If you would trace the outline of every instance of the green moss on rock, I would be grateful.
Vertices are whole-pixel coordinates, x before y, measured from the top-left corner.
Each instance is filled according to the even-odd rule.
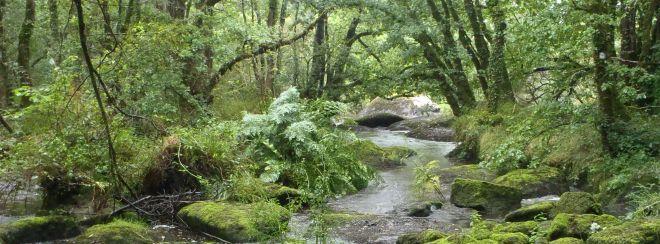
[[[494,232],[513,233],[522,233],[528,235],[532,234],[538,227],[539,223],[535,221],[527,221],[523,222],[509,222],[497,225],[493,230]]]
[[[582,244],[585,242],[581,240],[576,238],[570,237],[564,237],[566,238],[562,238],[549,242],[551,244]]]
[[[437,230],[428,229],[421,232],[415,233],[410,233],[399,236],[396,242],[398,244],[422,244],[445,238],[447,235]]]
[[[488,214],[502,214],[511,210],[519,207],[522,196],[521,190],[514,188],[482,181],[458,178],[456,179],[452,185],[450,201],[455,206],[472,208]]]
[[[510,172],[495,179],[494,183],[508,186],[520,189],[523,193],[523,197],[527,198],[531,198],[555,194],[559,195],[569,190],[568,187],[560,172],[557,168],[549,167],[541,167],[533,169],[518,169]]]
[[[560,199],[555,206],[551,212],[550,215],[551,218],[561,213],[582,214],[601,214],[602,210],[601,206],[595,199],[592,194],[584,192],[566,192],[561,195]]]
[[[8,225],[0,226],[0,243],[24,243],[48,241],[69,238],[80,233],[79,227],[78,227],[74,218],[66,216],[42,216],[38,217],[30,217],[22,219]]]
[[[193,230],[205,232],[214,235],[231,242],[246,242],[263,241],[280,234],[286,226],[286,223],[290,217],[288,210],[276,204],[268,203],[262,203],[244,204],[220,202],[201,202],[189,205],[183,208],[179,211],[178,216],[190,226]]]
[[[463,165],[450,167],[448,168],[436,169],[431,173],[438,176],[443,184],[451,184],[454,180],[458,178],[480,180],[487,181],[491,181],[496,178],[495,173],[487,169],[481,167],[477,164],[471,164],[467,165]]]
[[[572,214],[560,213],[553,220],[548,231],[549,236],[551,240],[557,239],[563,237],[572,237],[584,239],[588,237],[594,232],[619,224],[621,221],[615,217],[610,215],[579,214]]]
[[[526,235],[522,233],[518,232],[514,233],[496,233],[491,236],[490,239],[494,240],[501,244],[525,244],[529,243],[529,237]]]
[[[125,244],[145,244],[154,243],[153,237],[148,226],[140,222],[127,221],[125,220],[117,219],[107,224],[95,225],[89,228],[81,235],[74,240],[75,243],[102,243]]]
[[[549,214],[555,206],[557,202],[551,201],[542,201],[544,202],[539,202],[531,205],[520,208],[509,213],[505,217],[505,221],[513,222],[518,221],[522,221],[533,220],[537,217],[545,217],[545,218],[549,217]]]
[[[385,147],[383,148],[379,147],[374,143],[370,141],[365,141],[361,143],[361,149],[358,156],[365,164],[373,167],[379,169],[388,169],[403,166],[405,165],[404,160],[409,157],[416,155],[416,153],[414,150],[404,147]]]
[[[653,219],[655,220],[641,221],[634,221],[623,223],[623,224],[606,228],[592,235],[588,238],[587,243],[600,244],[608,244],[631,243],[647,244],[660,243],[660,219]]]

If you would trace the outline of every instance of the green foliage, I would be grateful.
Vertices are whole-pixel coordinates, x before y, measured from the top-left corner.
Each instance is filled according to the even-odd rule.
[[[259,115],[246,115],[243,119],[243,128],[239,135],[240,141],[247,145],[247,152],[258,164],[260,168],[260,178],[266,182],[287,182],[298,188],[311,192],[313,195],[322,197],[354,191],[361,182],[367,181],[374,177],[372,171],[357,158],[357,152],[360,141],[354,134],[337,129],[331,125],[331,118],[341,112],[341,106],[333,102],[322,102],[308,103],[300,98],[297,89],[291,88],[283,93],[270,105],[268,113]]]
[[[648,217],[655,218],[660,217],[660,186],[657,184],[650,184],[646,185],[639,185],[634,188],[633,192],[629,193],[627,197],[635,210],[629,213],[629,218],[644,218]]]

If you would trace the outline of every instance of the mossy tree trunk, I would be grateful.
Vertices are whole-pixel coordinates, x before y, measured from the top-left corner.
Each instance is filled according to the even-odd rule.
[[[6,0],[0,0],[0,108],[7,106],[9,102],[10,92],[10,87],[8,76],[8,68],[7,66],[5,41],[4,36],[5,36],[4,31],[4,19],[6,8]]]
[[[30,43],[33,35],[36,10],[35,5],[36,5],[34,0],[25,0],[25,17],[19,34],[18,45],[18,55],[17,62],[20,79],[20,85],[24,87],[32,87],[33,83],[30,73]],[[22,96],[20,104],[24,107],[30,104],[29,96]]]
[[[447,8],[444,8],[444,15],[439,10],[434,0],[426,0],[427,4],[431,12],[432,16],[438,23],[441,29],[443,36],[443,56],[445,57],[449,75],[448,75],[451,79],[456,90],[456,95],[463,109],[468,109],[474,106],[476,102],[476,100],[464,69],[462,61],[458,54],[457,45],[452,32],[450,23],[448,20],[449,16],[449,12]]]
[[[505,12],[501,3],[497,0],[490,0],[489,4],[492,20],[495,27],[495,34],[492,46],[492,51],[490,58],[489,72],[492,81],[491,108],[494,109],[500,104],[516,101],[515,100],[511,83],[509,78],[507,66],[505,59],[506,33],[507,25],[505,19]]]
[[[457,97],[456,96],[456,92],[449,82],[446,76],[442,71],[447,69],[442,67],[446,65],[444,65],[439,53],[437,51],[436,47],[432,41],[431,37],[426,33],[424,32],[416,37],[415,38],[418,43],[419,43],[423,50],[425,59],[428,61],[434,78],[438,83],[440,91],[445,98],[455,116],[460,116],[462,113],[461,107]]]
[[[306,85],[306,88],[303,95],[308,98],[313,98],[318,96],[323,89],[326,72],[327,60],[327,28],[328,16],[325,12],[321,17],[320,21],[317,21],[314,39],[312,59],[311,69],[309,79]]]

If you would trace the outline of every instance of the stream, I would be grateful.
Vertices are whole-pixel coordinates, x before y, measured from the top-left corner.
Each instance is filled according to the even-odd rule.
[[[370,140],[381,147],[401,146],[415,150],[418,154],[405,160],[406,165],[402,167],[378,172],[379,180],[372,182],[369,187],[357,193],[330,201],[327,206],[333,211],[357,214],[365,214],[372,216],[364,220],[354,221],[336,227],[330,230],[330,243],[395,243],[397,237],[404,233],[420,231],[430,228],[452,232],[469,226],[472,210],[458,208],[446,202],[441,209],[432,209],[432,214],[428,217],[407,217],[405,208],[411,204],[431,199],[440,200],[439,195],[434,193],[425,195],[418,194],[413,187],[415,179],[415,168],[435,159],[441,168],[450,167],[452,163],[444,156],[457,145],[452,142],[439,142],[416,139],[405,136],[406,131],[393,131],[377,129],[357,133],[360,137]],[[294,215],[289,226],[291,232],[290,236],[299,238],[307,232],[311,223],[310,216],[304,213]]]

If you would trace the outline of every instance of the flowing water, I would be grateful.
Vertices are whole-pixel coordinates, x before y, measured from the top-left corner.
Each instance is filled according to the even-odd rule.
[[[439,142],[416,139],[405,136],[405,131],[371,130],[364,132],[358,132],[361,137],[372,141],[379,146],[384,147],[402,146],[415,150],[418,154],[405,160],[406,165],[399,168],[382,171],[378,173],[380,179],[358,193],[330,201],[328,207],[335,211],[374,215],[375,217],[338,227],[331,231],[331,243],[394,243],[399,235],[408,232],[422,231],[430,228],[449,231],[454,231],[468,226],[471,210],[458,208],[447,203],[440,209],[433,209],[433,213],[428,217],[419,218],[406,216],[405,208],[411,204],[430,199],[438,199],[441,195],[434,193],[420,194],[415,192],[414,186],[415,176],[415,168],[428,162],[434,160],[438,162],[437,166],[443,168],[451,166],[445,155],[457,145],[451,142]],[[290,227],[294,233],[302,233],[304,229],[308,227],[311,221],[309,216],[305,214],[296,214],[291,222]]]

